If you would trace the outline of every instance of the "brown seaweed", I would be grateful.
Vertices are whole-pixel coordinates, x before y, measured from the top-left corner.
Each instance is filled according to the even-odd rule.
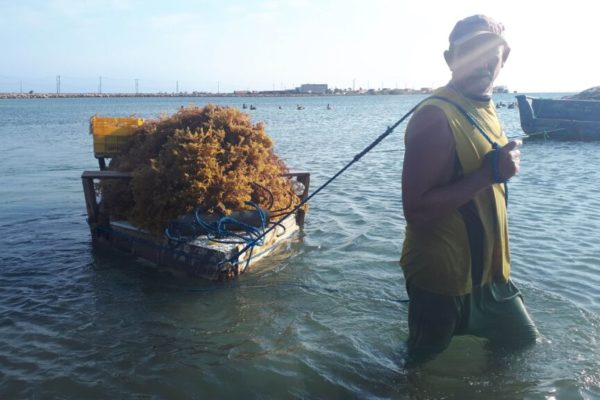
[[[104,205],[113,216],[126,219],[135,225],[155,233],[161,233],[168,224],[179,216],[191,213],[198,207],[202,213],[216,213],[229,214],[234,211],[248,209],[246,202],[251,201],[261,206],[276,209],[287,209],[298,204],[299,200],[290,190],[290,181],[281,175],[288,171],[283,161],[274,153],[272,139],[266,134],[263,123],[252,124],[250,116],[234,108],[209,104],[204,107],[191,106],[180,110],[172,116],[148,121],[140,127],[123,152],[111,161],[109,169],[133,173],[133,177],[130,182],[105,180],[100,184]]]

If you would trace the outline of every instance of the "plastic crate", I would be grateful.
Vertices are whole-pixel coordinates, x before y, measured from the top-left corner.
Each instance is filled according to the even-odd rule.
[[[131,137],[135,132],[137,128],[143,124],[143,119],[135,117],[107,117],[93,116],[90,120],[90,132],[93,136],[93,142],[94,154],[96,158],[105,157],[110,158],[120,153]]]

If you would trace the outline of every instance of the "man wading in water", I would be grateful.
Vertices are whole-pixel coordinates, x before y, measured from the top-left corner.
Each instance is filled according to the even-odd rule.
[[[409,297],[409,334],[408,345],[410,360],[421,361],[429,359],[446,349],[454,335],[471,334],[489,339],[491,344],[506,347],[518,347],[535,342],[538,333],[525,308],[520,293],[509,278],[510,262],[506,207],[507,195],[505,182],[519,172],[521,141],[508,141],[501,127],[491,98],[493,85],[511,50],[503,37],[503,26],[486,16],[474,15],[458,22],[450,34],[450,45],[444,56],[452,74],[451,82],[434,92],[433,96],[422,104],[411,119],[406,132],[402,184],[404,213],[407,223],[401,261]]]

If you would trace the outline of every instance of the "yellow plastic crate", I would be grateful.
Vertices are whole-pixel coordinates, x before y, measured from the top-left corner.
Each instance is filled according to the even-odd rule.
[[[112,157],[120,153],[138,127],[143,124],[143,119],[135,117],[102,117],[94,115],[90,120],[90,132],[93,136],[93,145],[95,157]]]

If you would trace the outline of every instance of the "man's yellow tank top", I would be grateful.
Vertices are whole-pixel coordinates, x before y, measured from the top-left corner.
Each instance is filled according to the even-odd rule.
[[[461,213],[457,209],[450,214],[434,222],[425,228],[416,229],[407,222],[405,239],[400,262],[407,282],[420,288],[438,294],[453,296],[463,295],[471,292],[472,285],[471,274],[471,255],[466,227]],[[483,266],[482,285],[493,281],[508,281],[510,270],[510,260],[508,243],[508,231],[504,185],[496,184],[479,192],[473,199],[478,214],[484,231],[483,246]],[[492,150],[492,146],[479,131],[454,105],[441,100],[428,99],[418,108],[428,105],[440,108],[446,116],[454,137],[458,159],[465,177],[480,168],[486,154]],[[458,104],[475,119],[491,140],[502,146],[508,142],[498,119],[493,102],[479,102],[468,99],[449,87],[443,87],[436,90],[432,95],[446,98]]]

